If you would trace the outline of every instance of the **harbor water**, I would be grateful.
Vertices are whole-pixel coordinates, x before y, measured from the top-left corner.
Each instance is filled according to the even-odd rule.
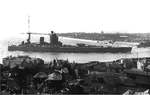
[[[103,62],[104,61],[110,61],[122,58],[130,58],[135,57],[133,58],[140,57],[150,57],[150,48],[138,48],[135,46],[139,43],[123,42],[117,42],[112,46],[132,46],[133,48],[131,52],[132,53],[59,53],[41,52],[28,52],[16,51],[10,52],[7,50],[8,45],[13,44],[19,44],[22,42],[20,41],[26,40],[27,37],[25,36],[17,36],[6,40],[6,39],[0,41],[0,63],[2,63],[2,58],[12,55],[12,56],[27,55],[32,57],[41,58],[48,62],[49,61],[50,61],[57,58],[58,59],[62,59],[67,60],[71,62],[85,63],[91,61],[99,61]],[[106,45],[104,46],[111,45],[106,41],[99,41],[85,40],[70,38],[63,37],[59,37],[59,40],[62,41],[63,44],[67,44],[74,45],[77,43],[83,43],[91,45]],[[39,42],[39,35],[38,37],[36,36],[37,37],[32,37],[32,39],[31,41],[35,42]],[[49,41],[49,38],[47,37],[44,38],[46,39],[44,40]]]

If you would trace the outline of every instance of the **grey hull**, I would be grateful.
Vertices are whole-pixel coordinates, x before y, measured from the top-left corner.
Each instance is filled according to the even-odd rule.
[[[27,51],[31,52],[29,51],[34,52],[71,52],[78,53],[82,52],[80,53],[96,52],[102,52],[102,53],[106,52],[115,53],[120,53],[118,52],[122,53],[131,52],[132,48],[130,47],[54,47],[56,48],[52,47],[29,47],[15,46],[8,46],[8,51]]]

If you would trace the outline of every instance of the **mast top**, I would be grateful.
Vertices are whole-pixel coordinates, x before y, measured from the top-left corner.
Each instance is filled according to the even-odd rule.
[[[30,16],[28,16],[28,33],[30,33]]]

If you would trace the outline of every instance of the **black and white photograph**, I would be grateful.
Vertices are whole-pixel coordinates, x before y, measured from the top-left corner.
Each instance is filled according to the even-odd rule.
[[[42,95],[65,94],[80,94],[121,95],[150,95],[150,0],[0,0],[0,95]]]

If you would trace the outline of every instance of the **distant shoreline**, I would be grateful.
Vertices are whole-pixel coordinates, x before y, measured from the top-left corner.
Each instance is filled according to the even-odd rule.
[[[59,36],[67,37],[72,38],[84,39],[89,40],[100,41],[107,40],[118,41],[133,42],[137,42],[145,40],[150,40],[150,33],[92,33],[78,32],[73,32],[71,33],[58,33]]]

